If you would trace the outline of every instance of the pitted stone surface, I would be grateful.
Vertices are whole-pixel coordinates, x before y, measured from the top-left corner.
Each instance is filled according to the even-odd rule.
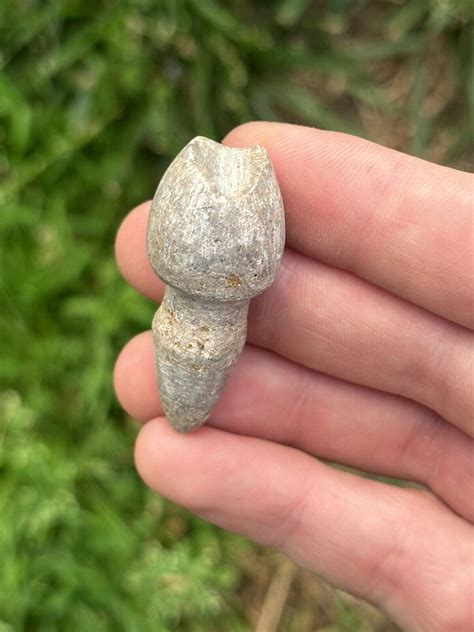
[[[275,173],[265,149],[258,146],[240,149],[229,148],[203,137],[197,137],[188,144],[174,160],[161,180],[153,200],[147,232],[147,254],[154,269],[167,285],[164,299],[153,320],[153,335],[160,395],[166,416],[176,430],[184,432],[197,428],[205,422],[218,399],[245,343],[249,300],[269,287],[274,279],[282,257],[285,235],[284,210]]]

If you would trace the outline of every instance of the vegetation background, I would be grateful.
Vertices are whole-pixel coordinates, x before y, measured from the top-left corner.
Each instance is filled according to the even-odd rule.
[[[113,253],[114,232],[129,208],[152,196],[161,173],[178,150],[196,133],[220,139],[234,125],[252,118],[291,121],[358,134],[399,149],[466,169],[472,165],[471,125],[474,106],[471,3],[467,0],[226,0],[114,0],[90,2],[86,0],[2,0],[0,12],[0,631],[224,631],[395,630],[394,626],[374,610],[294,568],[278,556],[202,522],[147,490],[137,477],[131,460],[135,427],[115,401],[110,380],[115,356],[129,337],[148,327],[155,307],[128,288],[115,269]],[[284,608],[265,629],[261,618],[268,615],[276,590],[283,590]]]

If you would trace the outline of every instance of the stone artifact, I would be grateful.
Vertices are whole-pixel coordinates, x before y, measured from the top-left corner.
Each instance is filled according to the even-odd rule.
[[[152,266],[167,285],[163,301],[154,318],[152,328],[161,401],[167,418],[174,428],[182,433],[193,430],[205,422],[218,399],[246,340],[247,318],[250,298],[263,292],[273,282],[282,257],[285,235],[283,204],[273,167],[264,148],[257,146],[241,149],[229,148],[203,137],[196,137],[180,152],[163,176],[153,199],[147,233],[147,253]]]

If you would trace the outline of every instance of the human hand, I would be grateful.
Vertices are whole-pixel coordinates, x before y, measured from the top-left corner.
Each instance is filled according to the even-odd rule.
[[[405,629],[427,632],[467,632],[474,629],[474,495],[473,404],[472,379],[474,296],[471,264],[473,179],[469,174],[434,165],[347,135],[281,124],[255,123],[235,129],[224,142],[232,146],[263,145],[268,149],[280,183],[286,211],[287,247],[275,285],[250,303],[248,344],[208,424],[190,435],[178,434],[160,417],[163,413],[156,386],[151,332],[140,334],[125,347],[117,361],[114,380],[119,401],[132,416],[145,422],[136,442],[136,463],[142,478],[156,491],[216,524],[282,550],[293,559],[337,585],[382,607]],[[131,211],[119,230],[116,247],[118,264],[125,278],[142,293],[159,302],[164,292],[145,255],[145,236],[149,202]],[[378,474],[419,482],[430,490],[397,487],[338,470],[317,460],[315,456]]]

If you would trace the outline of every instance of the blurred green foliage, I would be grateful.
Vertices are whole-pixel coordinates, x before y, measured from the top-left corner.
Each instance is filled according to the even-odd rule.
[[[192,517],[146,490],[135,474],[132,461],[133,427],[115,401],[110,377],[116,353],[131,335],[149,326],[154,307],[123,284],[115,268],[112,243],[118,225],[129,207],[151,196],[168,160],[197,133],[220,139],[233,125],[255,118],[295,121],[374,137],[386,121],[403,121],[400,143],[407,150],[465,164],[474,99],[471,45],[471,9],[469,0],[352,1],[264,0],[111,0],[107,2],[4,0],[0,5],[0,631],[109,630],[249,630],[248,619],[236,593],[241,579],[240,558],[250,545]],[[347,630],[348,613],[344,611],[334,625]],[[393,92],[398,75],[407,92]]]

